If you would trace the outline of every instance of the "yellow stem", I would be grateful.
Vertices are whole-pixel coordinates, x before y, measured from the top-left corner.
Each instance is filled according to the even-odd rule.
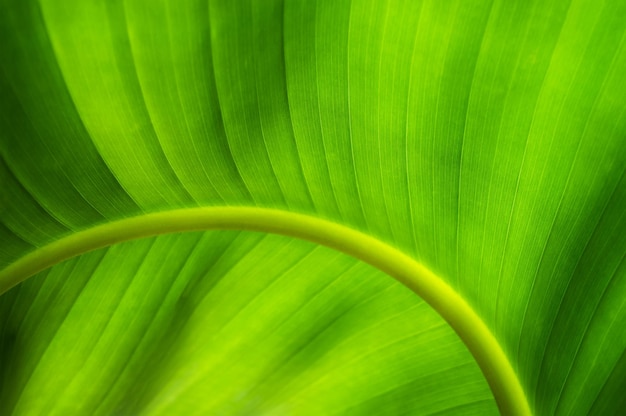
[[[452,327],[473,355],[489,384],[501,413],[507,415],[531,415],[530,409],[523,390],[511,365],[496,339],[481,319],[462,297],[439,277],[407,255],[389,245],[363,233],[335,223],[310,216],[280,210],[250,207],[203,207],[173,210],[133,217],[104,224],[67,236],[27,254],[0,272],[0,295],[23,280],[62,261],[92,250],[128,240],[169,233],[179,232],[222,229],[256,231],[279,234],[311,241],[336,249],[372,265],[401,282],[430,304]]]

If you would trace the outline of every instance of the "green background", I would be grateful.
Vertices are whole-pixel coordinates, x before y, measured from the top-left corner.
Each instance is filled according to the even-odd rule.
[[[512,365],[534,414],[617,414],[626,407],[626,4],[619,0],[526,1],[516,0],[473,1],[135,0],[1,0],[0,11],[0,268],[10,267],[31,252],[77,232],[117,220],[181,208],[216,206],[264,207],[310,215],[353,228],[397,248],[433,271],[463,297],[492,332]],[[336,251],[295,239],[262,233],[211,231],[162,236],[114,245],[56,265],[0,296],[0,414],[11,414],[481,414],[498,410],[478,365],[449,325],[408,289],[365,264]]]

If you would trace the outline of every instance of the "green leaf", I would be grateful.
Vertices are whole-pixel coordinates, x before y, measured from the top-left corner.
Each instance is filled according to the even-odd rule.
[[[618,0],[438,2],[434,0],[96,1],[6,0],[0,1],[0,319],[0,414],[489,414],[618,414],[626,405],[626,175],[626,3]]]
[[[98,250],[51,268],[0,298],[2,311],[9,311],[5,324],[19,335],[12,346],[10,377],[4,384],[20,393],[4,396],[5,412],[20,414],[239,414],[296,414],[365,413],[393,409],[421,414],[447,410],[480,414],[496,412],[495,403],[476,363],[446,322],[414,294],[379,271],[331,249],[289,238],[252,233],[211,232],[179,234],[140,240]]]

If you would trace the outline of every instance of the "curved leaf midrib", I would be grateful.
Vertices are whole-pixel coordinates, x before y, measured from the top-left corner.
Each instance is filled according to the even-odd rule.
[[[64,237],[27,254],[0,271],[0,295],[29,277],[65,260],[90,251],[125,241],[169,233],[208,230],[240,230],[273,233],[310,241],[338,250],[374,266],[399,281],[421,297],[450,324],[472,354],[488,382],[501,413],[509,415],[531,415],[527,399],[514,370],[496,338],[478,315],[458,293],[438,276],[421,264],[399,250],[367,234],[330,221],[311,216],[275,209],[252,207],[231,207],[204,207],[179,209],[147,214],[105,223]]]

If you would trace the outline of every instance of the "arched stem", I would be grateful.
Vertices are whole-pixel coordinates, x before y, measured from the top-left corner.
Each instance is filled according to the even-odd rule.
[[[461,296],[438,276],[410,257],[389,245],[363,233],[338,224],[311,216],[279,210],[251,207],[203,207],[175,210],[138,216],[103,224],[68,236],[33,251],[0,271],[0,294],[29,277],[62,261],[95,249],[134,239],[169,233],[205,230],[241,230],[274,233],[315,242],[338,250],[372,265],[404,284],[427,302],[450,324],[473,355],[490,386],[501,413],[507,415],[531,415],[530,409],[523,390],[509,361],[496,339],[482,320]]]

